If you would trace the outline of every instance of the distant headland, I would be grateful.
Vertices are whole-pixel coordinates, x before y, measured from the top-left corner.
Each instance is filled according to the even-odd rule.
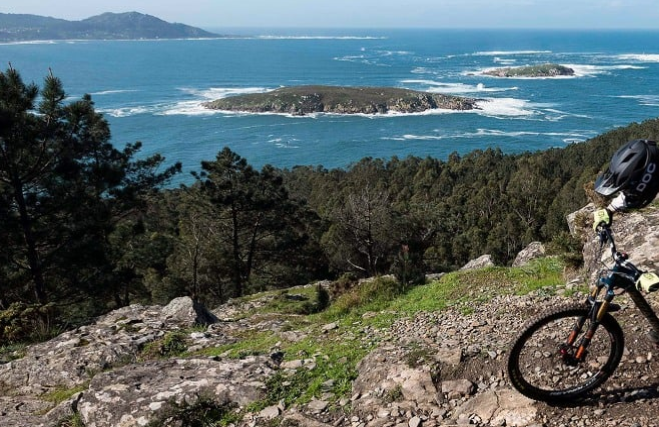
[[[202,104],[207,108],[229,111],[260,113],[274,113],[298,115],[317,113],[358,114],[415,113],[433,109],[468,110],[479,109],[476,105],[477,99],[445,95],[399,88],[381,87],[351,87],[314,85],[281,88],[265,93],[239,95],[220,99]]]
[[[529,66],[500,68],[484,71],[483,74],[498,77],[545,77],[568,76],[573,76],[575,72],[573,69],[562,65],[549,63],[550,64],[544,64]]]
[[[106,13],[78,21],[72,21],[35,15],[0,13],[0,42],[17,42],[43,40],[119,40],[162,39],[207,38],[217,38],[222,36],[194,27],[178,23],[169,23],[153,16],[134,12],[124,13]]]

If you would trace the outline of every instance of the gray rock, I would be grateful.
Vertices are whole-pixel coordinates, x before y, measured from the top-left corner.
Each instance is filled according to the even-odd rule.
[[[526,248],[519,252],[512,264],[513,267],[517,267],[522,266],[530,262],[531,260],[545,256],[545,249],[544,245],[540,242],[531,242]]]
[[[470,261],[459,270],[463,270],[461,271],[479,269],[489,267],[491,267],[495,265],[492,260],[491,255],[486,254],[476,259]]]
[[[211,399],[220,406],[233,404],[243,406],[265,397],[265,379],[274,372],[267,366],[267,357],[250,357],[245,359],[237,360],[217,361],[209,359],[173,359],[130,365],[97,375],[92,381],[88,391],[84,393],[78,405],[78,409],[86,425],[91,427],[140,426],[157,419],[174,403],[179,404],[193,405],[201,398]]]

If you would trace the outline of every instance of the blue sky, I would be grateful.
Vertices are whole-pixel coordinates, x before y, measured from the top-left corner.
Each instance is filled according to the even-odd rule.
[[[36,14],[71,20],[79,20],[105,12],[120,12],[135,11],[156,16],[170,22],[178,22],[205,28],[258,27],[303,27],[316,28],[333,27],[366,28],[418,27],[437,28],[612,28],[659,29],[659,8],[655,0],[406,0],[171,0],[1,0],[0,12]]]

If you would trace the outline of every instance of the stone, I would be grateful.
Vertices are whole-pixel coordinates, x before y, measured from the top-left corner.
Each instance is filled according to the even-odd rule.
[[[531,260],[545,256],[546,251],[544,246],[541,242],[532,242],[524,249],[518,253],[515,259],[512,264],[513,267],[519,267],[528,264]]]
[[[462,271],[480,269],[495,266],[493,261],[491,255],[486,254],[481,256],[478,258],[470,261],[460,269]]]
[[[84,392],[77,406],[85,425],[100,427],[112,427],[120,425],[124,427],[136,427],[155,420],[173,403],[179,404],[194,405],[203,396],[210,398],[219,405],[233,404],[243,406],[264,398],[266,390],[265,379],[274,372],[267,367],[267,357],[253,357],[237,360],[216,361],[211,359],[170,359],[129,365],[96,375],[91,382],[88,390]]]

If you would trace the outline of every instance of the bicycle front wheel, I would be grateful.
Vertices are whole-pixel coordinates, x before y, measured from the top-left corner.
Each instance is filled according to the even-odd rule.
[[[522,394],[535,400],[558,403],[581,397],[596,388],[609,378],[620,362],[624,347],[624,338],[622,330],[615,318],[608,313],[604,316],[583,355],[577,355],[579,344],[591,325],[590,308],[584,305],[574,305],[554,309],[531,320],[519,335],[509,353],[507,366],[508,376],[513,386]]]

